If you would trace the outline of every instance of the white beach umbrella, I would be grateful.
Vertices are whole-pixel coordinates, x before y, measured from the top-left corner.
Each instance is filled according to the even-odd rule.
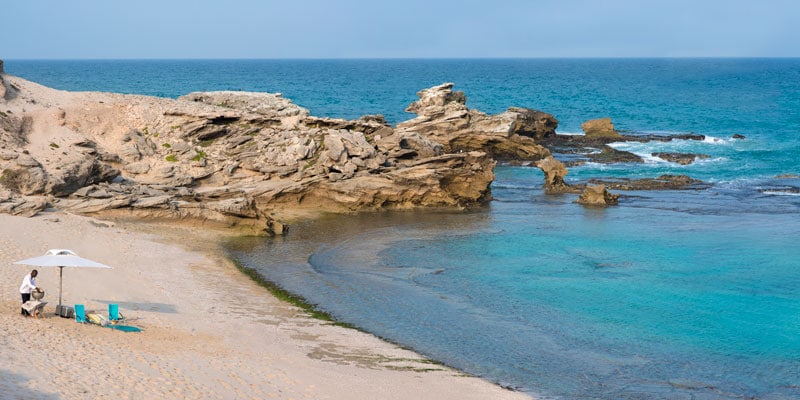
[[[42,267],[59,267],[59,308],[61,308],[61,296],[63,276],[63,267],[79,267],[102,268],[112,268],[106,265],[80,257],[72,251],[63,249],[50,249],[45,255],[37,257],[21,260],[13,263],[18,264]]]

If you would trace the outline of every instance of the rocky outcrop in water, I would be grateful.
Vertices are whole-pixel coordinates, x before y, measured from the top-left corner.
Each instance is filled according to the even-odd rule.
[[[581,124],[581,127],[584,133],[587,138],[597,138],[620,139],[621,135],[616,130],[610,118],[601,118],[599,119],[590,120]]]
[[[586,155],[589,160],[593,162],[605,164],[620,163],[642,163],[645,161],[639,156],[630,152],[616,149],[610,146],[602,145],[600,148],[600,152],[593,152]]]
[[[662,175],[655,178],[628,179],[626,178],[612,179],[589,179],[588,184],[603,185],[610,189],[631,191],[634,190],[698,190],[710,187],[708,183],[690,177],[685,175]]]
[[[662,135],[635,133],[620,134],[615,128],[610,118],[604,118],[587,121],[582,124],[585,135],[553,135],[542,137],[538,142],[557,156],[565,159],[565,163],[569,166],[575,166],[590,162],[606,164],[619,163],[644,163],[642,157],[630,152],[613,148],[608,144],[618,142],[649,142],[653,141],[668,142],[674,140],[704,140],[706,136],[694,134]],[[701,154],[663,153],[656,153],[652,155],[668,161],[685,165],[699,159],[707,158],[708,156]]]
[[[578,198],[577,203],[587,206],[598,207],[604,207],[618,204],[619,195],[610,193],[603,184],[599,185],[591,185],[587,186]]]
[[[551,194],[558,194],[576,192],[576,189],[567,184],[564,179],[568,172],[567,168],[559,161],[552,156],[549,156],[544,159],[536,162],[536,166],[541,169],[544,174],[545,188],[546,193]]]
[[[673,162],[682,165],[688,165],[694,162],[699,159],[707,159],[711,157],[705,154],[683,153],[658,152],[656,153],[652,153],[652,156],[660,158],[666,161]]]

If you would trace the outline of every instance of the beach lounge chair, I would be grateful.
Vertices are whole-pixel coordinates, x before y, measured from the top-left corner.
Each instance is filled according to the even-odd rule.
[[[118,304],[109,304],[108,307],[109,317],[107,318],[111,321],[116,321],[120,319],[119,312]]]
[[[108,313],[109,313],[108,320],[113,323],[115,323],[126,320],[125,319],[125,318],[121,312],[119,310],[118,304],[109,304]]]
[[[86,323],[85,306],[82,304],[75,304],[74,309],[75,318],[76,322],[81,323]]]

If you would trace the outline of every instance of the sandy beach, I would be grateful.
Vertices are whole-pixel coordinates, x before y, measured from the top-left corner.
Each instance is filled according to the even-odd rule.
[[[448,399],[519,399],[528,397],[428,361],[423,357],[358,331],[334,326],[308,317],[295,307],[281,302],[237,271],[215,248],[216,235],[199,229],[146,227],[141,229],[60,212],[47,212],[33,218],[0,215],[0,399],[86,399],[109,398],[138,399],[184,398],[205,399]],[[79,255],[110,265],[113,269],[65,268],[63,282],[63,304],[85,304],[88,310],[106,310],[109,303],[117,303],[129,324],[144,329],[140,333],[127,333],[53,316],[58,297],[58,268],[39,268],[38,284],[46,290],[46,316],[42,319],[20,317],[18,286],[30,267],[12,264],[17,260],[40,255],[52,248],[69,248]],[[189,235],[194,236],[182,246],[166,243]],[[151,234],[147,231],[171,232],[167,236]]]

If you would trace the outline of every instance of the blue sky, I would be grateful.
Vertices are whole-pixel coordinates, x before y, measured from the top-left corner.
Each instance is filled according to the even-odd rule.
[[[473,57],[800,57],[800,0],[594,0],[482,0],[409,0],[399,1],[327,0],[191,0],[144,0],[126,1],[104,0],[13,0],[0,5],[0,59],[257,58],[450,58]]]

